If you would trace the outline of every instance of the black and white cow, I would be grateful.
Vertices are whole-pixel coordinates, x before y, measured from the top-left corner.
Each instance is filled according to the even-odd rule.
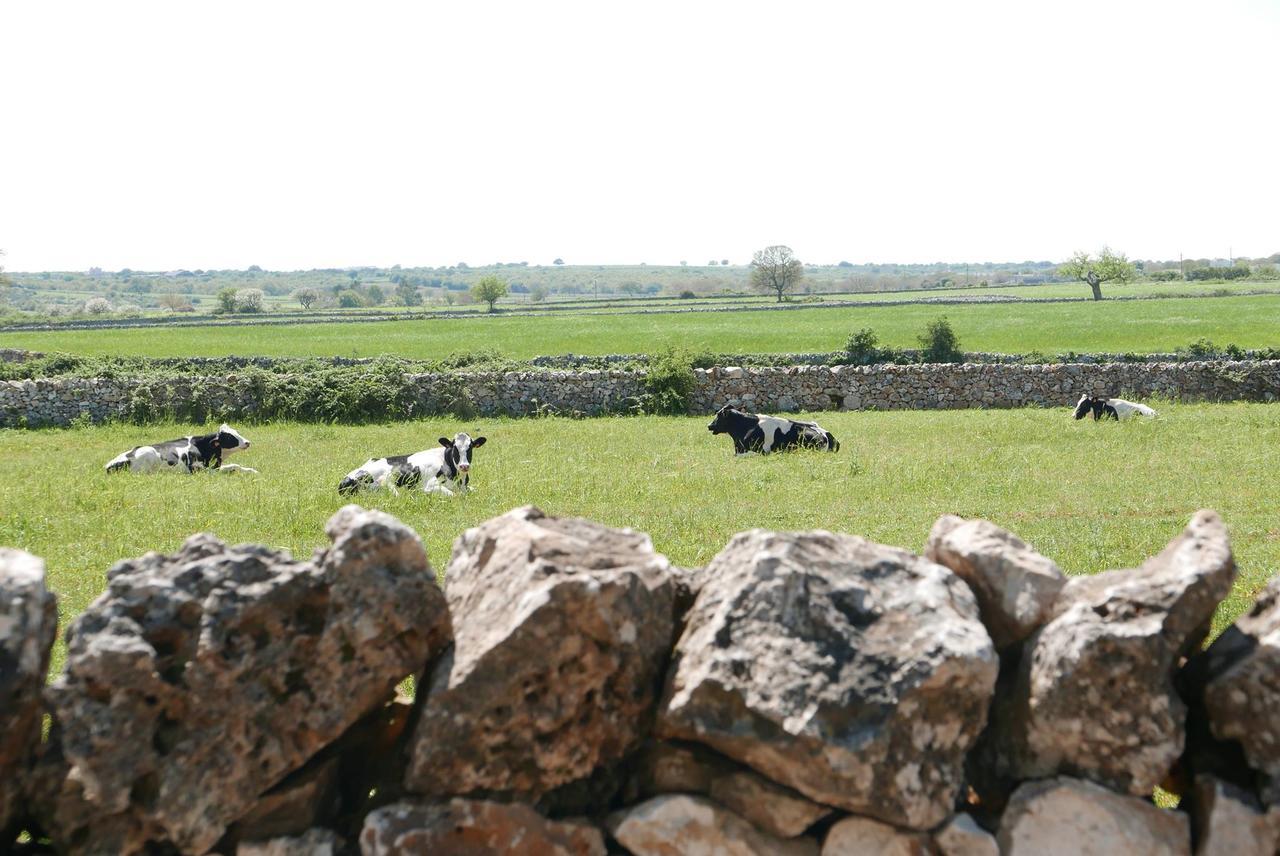
[[[716,414],[708,429],[714,434],[728,433],[734,441],[735,453],[740,455],[753,451],[764,453],[792,448],[797,446],[827,450],[833,452],[838,451],[839,445],[834,436],[815,423],[756,414],[725,405]]]
[[[1110,418],[1118,420],[1126,419],[1136,414],[1151,417],[1157,416],[1157,411],[1145,405],[1116,398],[1109,398],[1084,394],[1078,402],[1073,415],[1077,421],[1092,413],[1095,421],[1106,418]]]
[[[223,472],[240,471],[257,473],[253,469],[232,464],[223,465],[223,455],[248,449],[252,443],[227,424],[222,424],[217,432],[135,447],[117,456],[105,465],[108,473],[126,470],[145,473],[161,469],[181,467],[188,474],[200,469],[209,469]]]
[[[455,492],[446,485],[451,481],[459,492],[469,491],[469,474],[473,450],[485,444],[486,438],[482,436],[472,439],[467,433],[459,433],[451,440],[445,437],[439,438],[439,446],[408,455],[390,456],[370,459],[343,478],[338,487],[339,495],[351,495],[361,488],[376,489],[387,486],[413,488],[421,485],[422,491],[430,493],[437,492],[451,496]]]

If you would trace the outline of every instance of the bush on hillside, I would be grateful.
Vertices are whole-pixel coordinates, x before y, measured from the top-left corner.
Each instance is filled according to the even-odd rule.
[[[921,348],[921,360],[925,363],[959,363],[965,361],[958,338],[945,315],[929,323],[923,334],[918,337]]]
[[[644,408],[646,412],[664,414],[687,414],[696,381],[690,354],[674,348],[667,348],[654,355],[649,361],[644,383],[646,390]]]

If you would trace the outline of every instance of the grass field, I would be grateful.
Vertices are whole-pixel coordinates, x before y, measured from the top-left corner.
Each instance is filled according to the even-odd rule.
[[[944,314],[950,319],[965,349],[1008,352],[1169,351],[1203,337],[1218,343],[1254,347],[1280,345],[1280,295],[1051,304],[991,304],[967,306],[907,306],[677,314],[600,316],[582,313],[540,317],[493,317],[375,322],[356,324],[331,323],[276,327],[211,327],[0,333],[0,346],[78,353],[153,356],[215,356],[235,354],[290,356],[371,356],[385,353],[432,360],[457,352],[494,348],[513,358],[562,353],[590,354],[648,352],[667,344],[722,353],[838,350],[853,331],[869,326],[879,334],[882,344],[912,347],[926,323]]]
[[[1121,423],[1073,422],[1065,410],[823,413],[816,416],[844,443],[840,453],[733,457],[728,439],[710,436],[700,418],[638,418],[493,420],[476,423],[437,421],[355,427],[283,424],[241,427],[255,446],[234,460],[261,469],[260,476],[105,475],[102,464],[131,444],[186,434],[193,426],[101,427],[72,430],[0,431],[0,542],[45,557],[64,623],[102,591],[105,571],[113,562],[152,550],[173,551],[191,532],[212,531],[229,542],[262,542],[304,556],[323,543],[323,523],[343,502],[334,491],[339,478],[371,454],[407,452],[433,445],[437,436],[465,429],[491,440],[476,455],[472,495],[452,499],[415,493],[362,495],[360,502],[395,514],[421,533],[437,572],[446,564],[452,542],[463,529],[522,504],[534,503],[555,514],[580,515],[649,532],[657,548],[681,565],[707,562],[735,532],[755,526],[779,529],[827,528],[919,550],[935,517],[946,512],[986,517],[1018,533],[1074,575],[1134,565],[1162,548],[1200,506],[1218,509],[1231,529],[1241,573],[1235,592],[1219,611],[1217,630],[1235,618],[1280,565],[1280,405],[1164,405],[1157,421]]]

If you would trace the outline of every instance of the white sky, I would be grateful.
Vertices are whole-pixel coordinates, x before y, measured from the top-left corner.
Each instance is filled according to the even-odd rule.
[[[7,2],[0,6],[0,247],[10,270],[309,267],[509,261],[591,263],[745,261],[764,244],[787,243],[810,262],[1056,260],[1106,242],[1138,259],[1264,254],[1280,251],[1280,4],[1277,0],[984,2],[490,2],[481,3]]]

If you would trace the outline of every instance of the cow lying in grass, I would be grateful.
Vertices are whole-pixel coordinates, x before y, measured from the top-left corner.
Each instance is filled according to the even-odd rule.
[[[1110,418],[1118,420],[1125,419],[1137,414],[1154,418],[1158,413],[1148,406],[1121,399],[1087,395],[1082,395],[1074,411],[1074,417],[1077,421],[1092,413],[1095,421],[1105,418]]]
[[[754,450],[766,454],[772,451],[801,447],[820,449],[835,452],[840,448],[834,436],[815,423],[757,414],[741,410],[726,404],[716,414],[708,429],[714,434],[729,434],[734,442],[735,453],[741,455]]]
[[[459,433],[451,440],[444,437],[439,438],[439,446],[409,455],[392,456],[370,459],[343,478],[338,487],[339,495],[351,495],[361,488],[371,489],[404,487],[411,489],[420,485],[422,490],[429,493],[438,492],[450,496],[455,492],[446,485],[450,481],[460,493],[468,490],[472,451],[487,442],[483,436],[472,439],[467,433]]]
[[[189,474],[201,469],[208,469],[221,472],[244,472],[257,473],[254,469],[233,464],[223,464],[223,455],[250,448],[250,442],[227,424],[222,424],[216,433],[188,437],[147,445],[137,446],[117,456],[106,464],[106,471],[110,473],[125,470],[145,473],[161,469],[180,467]]]

